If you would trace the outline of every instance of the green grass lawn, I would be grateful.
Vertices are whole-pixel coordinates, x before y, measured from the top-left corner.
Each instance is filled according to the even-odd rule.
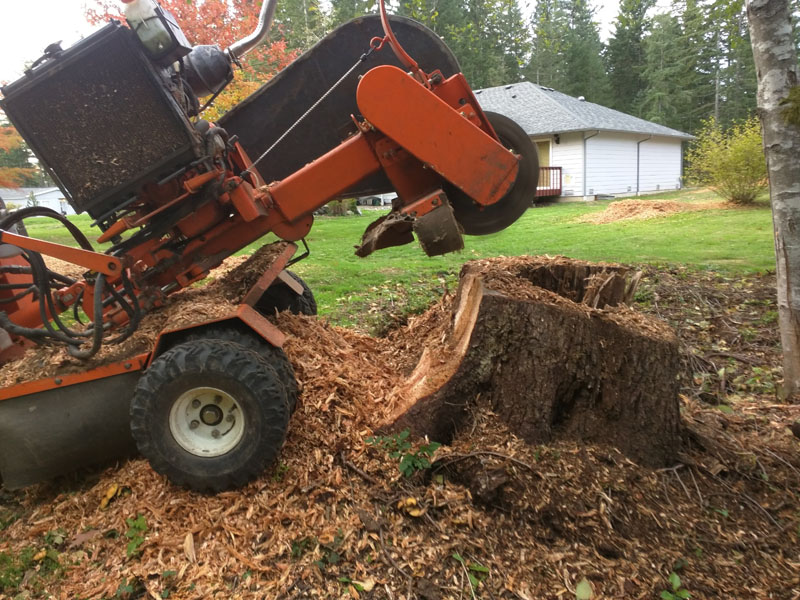
[[[515,224],[503,232],[483,237],[465,237],[465,251],[440,257],[427,258],[417,244],[382,250],[364,259],[354,256],[353,249],[367,225],[382,213],[368,210],[363,216],[335,217],[318,217],[307,240],[311,249],[311,257],[295,265],[294,270],[306,280],[316,295],[321,313],[337,323],[379,328],[408,313],[424,309],[447,285],[451,287],[462,264],[468,260],[503,255],[562,255],[585,260],[630,263],[680,264],[734,274],[769,270],[774,268],[771,214],[767,199],[763,198],[752,207],[688,212],[646,220],[620,221],[603,225],[575,222],[582,215],[604,210],[611,201],[553,204],[532,208]],[[27,222],[30,235],[64,243],[72,240],[55,221],[34,219]],[[719,202],[720,198],[711,192],[689,190],[643,197],[642,200],[669,199],[687,202]],[[93,241],[100,232],[89,227],[91,219],[84,215],[71,218]],[[255,243],[241,252],[250,252],[256,248]],[[273,241],[268,235],[263,241]]]

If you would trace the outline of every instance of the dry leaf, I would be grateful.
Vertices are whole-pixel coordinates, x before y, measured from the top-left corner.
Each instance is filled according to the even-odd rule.
[[[190,532],[186,534],[183,545],[184,552],[188,560],[193,563],[197,562],[193,534]]]
[[[106,509],[111,501],[119,492],[120,488],[117,483],[112,483],[108,488],[100,502],[99,507],[101,509]]]

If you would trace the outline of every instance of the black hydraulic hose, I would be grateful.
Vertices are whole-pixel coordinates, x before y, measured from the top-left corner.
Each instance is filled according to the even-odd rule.
[[[85,290],[82,288],[80,291],[78,296],[72,306],[73,312],[73,316],[76,322],[82,325],[84,324],[79,314],[79,310],[82,304],[82,300],[84,295]]]
[[[68,346],[67,350],[72,357],[84,359],[89,358],[98,352],[102,344],[103,338],[103,325],[102,318],[103,316],[102,303],[103,292],[105,287],[105,275],[102,273],[98,273],[95,283],[94,294],[94,321],[91,347],[86,349],[80,349],[73,346]]]
[[[0,304],[8,303],[16,301],[21,299],[28,295],[37,291],[36,286],[30,285],[25,291],[17,294],[9,298],[0,299]]]
[[[37,343],[51,338],[52,337],[46,330],[23,327],[12,322],[5,311],[0,311],[0,327],[12,334],[30,339]]]
[[[71,278],[63,275],[54,271],[48,269],[48,273],[51,280],[67,285],[71,285],[77,282],[77,280]]]
[[[26,252],[25,255],[33,270],[34,277],[34,281],[40,293],[39,306],[40,319],[46,330],[53,338],[71,345],[79,345],[81,342],[77,338],[77,334],[70,336],[55,329],[51,324],[48,317],[48,308],[50,309],[50,313],[59,328],[64,328],[69,332],[57,318],[55,309],[50,292],[49,285],[46,276],[43,278],[42,274],[47,271],[43,260],[39,254],[34,252]]]
[[[107,344],[117,344],[129,338],[136,330],[141,319],[141,309],[134,292],[133,287],[126,275],[123,272],[123,285],[125,294],[129,296],[132,300],[133,307],[125,300],[123,295],[119,294],[115,289],[110,288],[110,292],[114,298],[120,305],[129,317],[129,322],[123,332],[119,335],[105,342]]]
[[[36,287],[31,284],[32,283],[24,282],[22,283],[0,284],[0,290],[22,289],[30,287]]]

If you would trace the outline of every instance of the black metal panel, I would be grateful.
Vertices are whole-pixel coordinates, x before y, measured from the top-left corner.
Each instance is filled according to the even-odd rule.
[[[135,444],[130,433],[129,418],[130,400],[141,372],[137,371],[0,401],[0,473],[5,488],[15,489],[71,472],[81,467],[108,463],[121,457],[135,453]]]
[[[156,179],[190,162],[199,156],[200,146],[190,123],[164,85],[160,74],[145,56],[134,33],[116,23],[112,23],[2,89],[4,97],[0,105],[28,144],[54,177],[77,212],[87,211],[95,217],[118,205],[137,191],[142,183]]]
[[[368,49],[371,38],[383,35],[379,16],[373,15],[353,20],[334,30],[275,77],[223,116],[218,123],[232,135],[237,135],[249,157],[254,160],[277,140],[289,126],[320,98]],[[356,90],[360,76],[373,67],[384,64],[402,67],[388,44],[380,51],[374,52],[256,167],[268,182],[281,180],[336,146],[357,130],[349,115],[359,113],[356,101]],[[444,42],[433,32],[417,22],[407,18],[392,16],[390,20],[397,39],[425,71],[441,70],[446,78],[461,71],[458,62]],[[382,175],[361,183],[349,195],[362,195],[392,191],[391,185]]]

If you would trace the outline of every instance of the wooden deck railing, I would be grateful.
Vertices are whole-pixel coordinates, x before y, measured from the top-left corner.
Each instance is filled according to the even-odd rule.
[[[562,167],[540,167],[539,172],[539,179],[536,193],[536,197],[560,196],[562,189]]]

